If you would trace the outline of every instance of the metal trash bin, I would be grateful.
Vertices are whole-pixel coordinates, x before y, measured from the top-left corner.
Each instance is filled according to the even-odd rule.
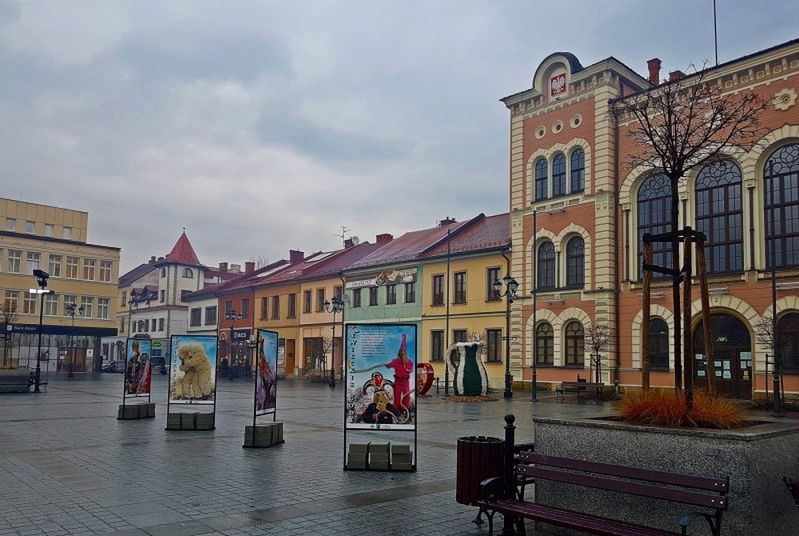
[[[457,466],[456,489],[456,501],[461,504],[472,505],[480,498],[480,483],[486,478],[503,476],[504,464],[504,441],[496,437],[470,436],[457,439]]]

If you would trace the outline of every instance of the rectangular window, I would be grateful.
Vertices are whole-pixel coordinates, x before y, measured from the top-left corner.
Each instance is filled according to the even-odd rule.
[[[111,280],[112,261],[102,260],[101,259],[99,269],[99,280],[102,282],[110,282]]]
[[[335,286],[334,289],[334,296],[339,299],[342,299],[343,292],[343,288],[340,286]]]
[[[49,257],[49,273],[51,277],[61,277],[61,272],[62,256],[50,254]]]
[[[260,318],[263,320],[268,318],[268,297],[262,297],[261,300],[261,314]]]
[[[93,310],[94,299],[91,297],[81,297],[81,305],[83,308],[83,316],[87,318],[93,318]]]
[[[164,331],[164,322],[165,324],[164,318],[160,318],[158,323],[159,325],[159,331]]]
[[[431,333],[431,361],[435,361],[438,362],[443,361],[444,349],[444,331],[440,330],[432,330]]]
[[[83,279],[90,281],[93,281],[95,277],[95,273],[96,259],[84,259]]]
[[[202,308],[192,308],[190,311],[190,327],[196,327],[201,326],[202,312]]]
[[[12,290],[5,290],[5,303],[9,310],[18,311],[19,307],[18,297],[20,292]]]
[[[432,305],[439,306],[444,304],[444,292],[443,285],[444,275],[434,275],[432,278]]]
[[[36,314],[36,304],[38,295],[27,292],[28,291],[24,292],[23,307],[23,314]]]
[[[21,264],[22,252],[19,250],[8,250],[8,271],[11,273],[21,273]]]
[[[97,305],[97,318],[105,319],[109,319],[109,298],[99,297]]]
[[[40,269],[40,261],[41,255],[37,252],[27,252],[27,264],[26,268],[27,270],[27,274],[32,275],[34,271]]]
[[[486,332],[487,362],[500,362],[502,358],[501,355],[501,349],[502,333],[500,329],[488,329]]]
[[[67,311],[68,308],[77,304],[77,296],[73,295],[64,295],[63,304],[63,316],[68,316]],[[78,314],[78,312],[76,309],[75,313]]]
[[[232,301],[226,301],[225,304],[225,312],[226,316],[231,314],[233,309],[232,305]]]
[[[376,287],[370,287],[369,290],[369,305],[372,306],[376,306],[378,303],[378,288]]]
[[[501,297],[500,295],[500,291],[494,288],[495,283],[499,281],[499,268],[493,267],[487,269],[487,290],[486,288],[487,301],[499,301]]]
[[[58,316],[58,302],[59,300],[57,295],[49,294],[44,296],[44,315],[51,316]]]
[[[242,318],[249,318],[249,304],[250,302],[248,298],[244,298],[241,303],[241,307],[242,311],[241,312]]]
[[[45,224],[45,236],[50,237],[52,237],[54,233],[54,226],[51,224]]]
[[[288,318],[296,318],[296,293],[290,293],[288,296]]]
[[[352,294],[353,298],[352,305],[355,308],[360,308],[361,306],[362,289],[360,288],[356,288],[352,290]]]
[[[62,235],[64,239],[68,239],[68,240],[72,238],[72,228],[70,227],[63,227],[63,230]]]
[[[6,218],[6,230],[11,232],[15,231],[16,220],[12,218]]]
[[[410,283],[405,283],[404,287],[405,299],[405,303],[415,303],[415,282],[408,282]]]
[[[162,303],[166,302],[165,301],[165,290],[160,290],[159,295],[159,301]]]
[[[272,319],[279,319],[280,315],[280,296],[272,296],[272,308],[271,315]]]
[[[120,334],[123,334],[125,331],[125,317],[120,317],[119,322],[119,330]]]
[[[125,291],[121,293],[120,304],[120,308],[126,308],[127,306],[127,292]]]
[[[453,342],[456,343],[460,343],[467,342],[467,330],[459,329],[457,330],[453,330]]]
[[[71,279],[78,279],[78,262],[81,260],[77,257],[67,257],[67,277]]]
[[[466,289],[466,272],[456,272],[454,275],[454,298],[453,303],[460,304],[464,304],[467,302]]]
[[[205,308],[205,326],[213,326],[217,324],[217,306],[210,306]]]
[[[307,313],[311,313],[312,309],[312,294],[310,290],[305,290],[303,293],[303,298],[304,302],[303,307],[303,312],[307,314]]]
[[[391,284],[386,286],[386,304],[396,304],[396,284]]]
[[[35,232],[35,222],[31,221],[26,221],[25,232],[29,234],[34,234]]]
[[[317,289],[316,312],[320,312],[324,311],[325,293],[325,289]]]

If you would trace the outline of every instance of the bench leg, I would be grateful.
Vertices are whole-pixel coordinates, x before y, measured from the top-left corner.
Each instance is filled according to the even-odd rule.
[[[489,536],[493,536],[493,519],[495,512],[493,511],[487,511],[486,514],[488,519],[489,527]]]
[[[483,523],[482,516],[483,512],[484,514],[484,510],[481,506],[479,510],[476,517],[473,521],[473,523],[477,524],[478,526],[482,524]]]

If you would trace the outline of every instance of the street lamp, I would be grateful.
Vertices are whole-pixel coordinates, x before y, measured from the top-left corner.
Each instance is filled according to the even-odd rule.
[[[504,398],[512,398],[512,376],[510,370],[510,317],[511,307],[518,289],[518,283],[511,275],[506,275],[500,280],[494,281],[492,286],[495,293],[500,297],[506,297],[506,327],[505,340],[506,344],[505,369],[505,383]],[[501,291],[504,285],[505,291]]]
[[[344,301],[337,296],[334,296],[331,301],[325,301],[323,305],[326,312],[333,312],[333,319],[332,330],[333,334],[331,342],[331,354],[330,377],[329,385],[330,389],[335,388],[336,383],[335,376],[335,361],[334,357],[335,353],[335,336],[336,314],[342,312],[344,307]]]
[[[65,314],[71,318],[70,343],[69,341],[70,355],[68,366],[68,378],[74,377],[73,369],[74,363],[74,325],[76,316],[82,316],[84,310],[84,306],[77,307],[76,303],[72,302],[65,305]]]
[[[240,320],[244,317],[241,313],[237,313],[234,309],[228,309],[225,314],[225,319],[230,322],[230,331],[229,344],[230,348],[229,357],[230,362],[229,365],[229,381],[234,379],[233,367],[233,363],[234,325],[236,320]]]
[[[38,289],[30,289],[29,292],[32,295],[40,295],[40,302],[39,327],[35,377],[34,392],[40,394],[41,372],[41,350],[43,323],[43,310],[44,296],[55,293],[51,290],[47,289],[47,281],[49,278],[49,274],[39,269],[35,269],[32,274],[37,278],[37,282],[40,288]]]

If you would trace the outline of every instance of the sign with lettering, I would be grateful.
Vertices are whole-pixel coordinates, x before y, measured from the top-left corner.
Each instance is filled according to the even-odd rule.
[[[413,268],[411,269],[391,270],[384,270],[372,278],[349,281],[346,284],[346,288],[350,289],[385,285],[389,284],[408,283],[416,281],[417,269]]]

